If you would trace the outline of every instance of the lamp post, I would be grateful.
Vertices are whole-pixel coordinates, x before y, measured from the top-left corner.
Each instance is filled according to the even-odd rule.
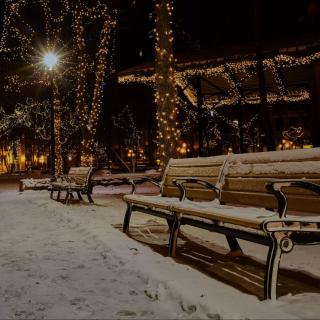
[[[53,92],[53,102],[51,105],[51,141],[50,146],[51,152],[50,163],[52,175],[56,173],[61,174],[61,159],[61,148],[59,135],[60,131],[60,121],[59,106],[60,102],[58,96],[57,86],[55,80],[55,72],[54,67],[58,64],[59,60],[58,55],[53,52],[46,52],[42,58],[42,62],[46,67],[49,70],[50,80]],[[58,154],[57,160],[56,162],[56,157]]]

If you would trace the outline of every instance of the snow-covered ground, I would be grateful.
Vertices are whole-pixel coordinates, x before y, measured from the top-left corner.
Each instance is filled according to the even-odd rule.
[[[94,205],[76,203],[66,206],[50,199],[47,191],[26,191],[20,194],[15,190],[0,189],[0,318],[89,319],[128,319],[132,318],[147,319],[188,319],[273,318],[280,319],[319,318],[320,308],[320,294],[315,292],[281,296],[277,301],[260,301],[256,295],[243,293],[227,283],[218,281],[191,267],[187,264],[179,263],[152,250],[151,246],[145,245],[126,236],[116,226],[122,223],[125,207],[120,196],[113,195],[119,192],[119,188],[101,188],[94,189]],[[297,247],[294,252],[284,257],[282,265],[287,268],[298,268],[314,277],[314,282],[319,282],[320,273],[319,268],[320,262],[319,247]],[[224,237],[193,228],[185,228],[184,232],[207,243],[216,243],[222,252],[227,252]],[[266,250],[263,246],[241,242],[245,252],[259,261],[265,262]],[[134,214],[132,225],[142,225],[154,217],[141,214]],[[120,192],[130,191],[128,187],[121,187]]]

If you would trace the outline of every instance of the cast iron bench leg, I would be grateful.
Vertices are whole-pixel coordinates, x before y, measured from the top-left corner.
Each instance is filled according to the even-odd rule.
[[[89,192],[87,194],[88,200],[90,204],[94,203],[94,202]]]
[[[171,229],[169,243],[169,256],[174,257],[176,256],[176,251],[178,235],[180,227],[181,222],[180,220],[180,216],[176,214],[175,214]]]
[[[69,190],[66,190],[65,203],[66,204],[68,204],[70,196],[70,194]]]
[[[264,299],[276,299],[277,293],[277,285],[279,266],[282,254],[282,250],[280,244],[280,240],[276,233],[271,235],[272,241],[270,245],[266,265],[266,269],[264,283]]]
[[[230,249],[229,255],[232,256],[242,256],[243,254],[242,250],[235,236],[229,234],[225,236],[227,237],[226,238]]]
[[[128,233],[129,229],[129,225],[132,212],[132,204],[128,203],[127,204],[127,208],[124,219],[123,226],[123,231],[124,233]]]
[[[80,193],[80,191],[76,191],[78,197],[81,202],[83,199]]]
[[[59,201],[60,200],[61,190],[60,188],[58,191],[57,197],[57,201]]]
[[[173,224],[173,220],[168,218],[166,219],[169,230],[171,232]]]

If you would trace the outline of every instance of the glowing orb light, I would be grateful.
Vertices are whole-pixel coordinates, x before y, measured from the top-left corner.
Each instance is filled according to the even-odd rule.
[[[55,53],[49,52],[47,53],[45,53],[43,57],[43,63],[47,66],[49,70],[52,70],[54,66],[58,63],[58,57]]]

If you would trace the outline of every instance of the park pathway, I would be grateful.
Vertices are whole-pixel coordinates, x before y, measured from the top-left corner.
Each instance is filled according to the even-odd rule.
[[[87,229],[85,224],[81,223],[79,214],[79,223],[74,223],[68,215],[68,210],[77,211],[76,205],[67,207],[48,199],[48,194],[41,192],[32,194],[27,192],[20,194],[16,192],[2,193],[0,195],[1,210],[0,215],[0,239],[1,243],[0,252],[0,318],[37,318],[64,319],[147,318],[195,318],[204,317],[204,314],[197,312],[184,312],[180,301],[172,298],[164,289],[158,286],[155,291],[153,284],[143,274],[129,270],[125,261],[111,251],[112,243],[108,245]],[[95,209],[83,206],[88,212],[94,214]]]

